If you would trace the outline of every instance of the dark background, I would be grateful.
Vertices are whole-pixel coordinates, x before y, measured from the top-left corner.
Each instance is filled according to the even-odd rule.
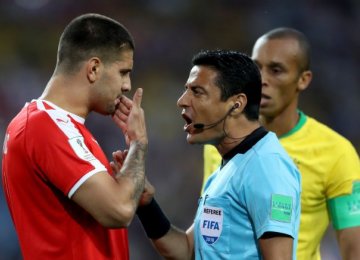
[[[188,75],[192,55],[202,49],[235,49],[250,54],[253,43],[264,32],[279,26],[293,27],[302,31],[307,35],[312,45],[312,67],[314,79],[309,89],[302,95],[301,110],[327,124],[352,141],[359,153],[360,146],[359,102],[360,98],[359,50],[360,0],[305,0],[299,1],[261,0],[257,1],[227,0],[218,1],[204,0],[193,1],[183,0],[83,1],[27,0],[0,0],[0,137],[4,135],[6,126],[27,101],[40,96],[55,67],[57,45],[60,34],[71,19],[83,13],[96,12],[115,18],[126,26],[134,36],[136,45],[134,71],[132,75],[132,86],[144,88],[143,106],[145,110],[150,144],[147,163],[147,176],[157,188],[157,199],[173,223],[184,229],[191,225],[196,208],[202,180],[202,147],[187,145],[183,129],[184,122],[176,105]],[[122,136],[109,118],[93,114],[86,122],[110,159],[112,150],[125,147]],[[17,241],[2,190],[0,196],[0,259],[21,259]],[[129,229],[131,259],[160,259],[148,241],[136,217]],[[322,246],[323,258],[327,260],[340,259],[332,236],[327,235]]]

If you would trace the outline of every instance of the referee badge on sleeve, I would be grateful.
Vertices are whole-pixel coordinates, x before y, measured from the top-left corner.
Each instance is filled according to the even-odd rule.
[[[203,206],[205,207],[201,210],[203,211],[200,218],[200,232],[204,240],[207,244],[212,244],[216,242],[220,236],[222,232],[223,222],[223,210],[224,209],[215,207],[207,206]]]
[[[291,196],[288,196],[276,194],[272,194],[271,201],[271,219],[282,222],[291,222],[292,210],[292,201],[293,201]]]

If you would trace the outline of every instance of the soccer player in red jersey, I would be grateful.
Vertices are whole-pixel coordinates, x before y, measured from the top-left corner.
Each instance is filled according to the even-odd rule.
[[[143,111],[141,107],[142,89],[137,89],[132,100],[122,95],[131,89],[130,73],[133,67],[134,43],[132,37],[125,27],[111,18],[97,14],[84,14],[71,21],[62,34],[59,43],[56,68],[43,93],[39,98],[28,103],[9,124],[6,132],[3,155],[2,178],[7,201],[18,236],[24,259],[95,259],[129,259],[127,227],[133,218],[144,188],[145,179],[144,166],[148,142]],[[116,151],[113,156],[122,158],[123,164],[114,171],[113,163],[109,163],[100,146],[84,124],[86,117],[93,111],[105,115],[111,115],[125,136],[128,147],[123,151]]]

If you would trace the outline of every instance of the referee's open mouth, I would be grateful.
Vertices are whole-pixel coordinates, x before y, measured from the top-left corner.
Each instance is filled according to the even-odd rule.
[[[186,122],[186,124],[184,126],[184,130],[185,132],[189,132],[192,125],[192,120],[189,116],[184,113],[181,114],[183,118]]]

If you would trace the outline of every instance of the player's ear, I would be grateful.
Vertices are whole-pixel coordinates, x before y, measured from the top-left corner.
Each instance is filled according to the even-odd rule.
[[[91,57],[93,58],[89,59],[86,65],[86,71],[88,80],[92,83],[96,81],[99,75],[100,67],[100,62],[99,58],[95,57]]]
[[[302,72],[298,80],[298,90],[301,91],[305,90],[310,84],[310,83],[312,79],[312,72],[309,70],[307,70]]]

